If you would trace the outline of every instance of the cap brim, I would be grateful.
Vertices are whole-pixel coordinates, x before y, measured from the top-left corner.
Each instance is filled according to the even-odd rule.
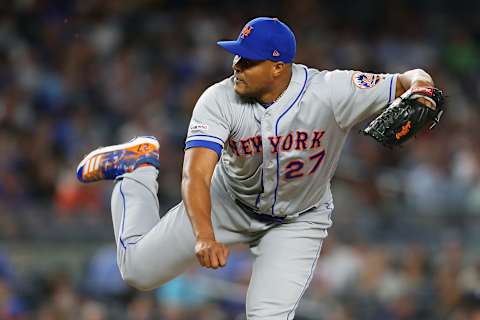
[[[229,52],[235,55],[237,55],[243,58],[251,60],[266,60],[265,58],[248,49],[243,46],[237,41],[218,41],[217,44]]]

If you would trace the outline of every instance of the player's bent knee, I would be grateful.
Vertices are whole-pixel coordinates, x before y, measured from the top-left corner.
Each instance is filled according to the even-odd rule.
[[[133,287],[138,290],[143,291],[149,291],[154,289],[158,287],[159,285],[158,281],[155,281],[155,279],[149,275],[147,270],[142,270],[142,268],[138,266],[134,265],[130,263],[124,263],[120,265],[120,271],[122,278],[129,286]]]
[[[123,280],[130,286],[138,290],[143,291],[149,291],[155,289],[156,286],[155,286],[150,283],[142,281],[143,279],[136,277],[132,277],[129,275],[122,276]]]
[[[159,285],[156,283],[136,272],[135,272],[130,269],[128,269],[121,272],[122,278],[129,286],[133,287],[138,290],[143,291],[149,291],[155,289]]]
[[[146,279],[133,268],[122,266],[124,267],[120,267],[120,271],[122,279],[130,286],[133,287],[138,290],[144,291],[148,291],[152,289],[153,289],[153,285]]]

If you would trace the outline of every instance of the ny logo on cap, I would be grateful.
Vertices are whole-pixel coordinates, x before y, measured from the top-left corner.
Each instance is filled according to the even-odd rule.
[[[245,26],[241,33],[240,37],[243,39],[249,36],[253,29],[253,27],[251,26]]]

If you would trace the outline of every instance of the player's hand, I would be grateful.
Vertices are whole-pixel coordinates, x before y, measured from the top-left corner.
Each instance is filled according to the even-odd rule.
[[[418,98],[417,101],[421,103],[425,106],[433,110],[436,110],[436,108],[434,104],[430,101],[424,98]]]
[[[435,111],[436,109],[436,108],[435,104],[431,101],[425,98],[421,97],[415,99],[422,104],[426,107],[427,107]],[[411,88],[419,88],[424,87],[429,88],[432,86],[428,85],[416,85]]]
[[[205,240],[199,239],[201,240],[197,240],[195,247],[195,253],[197,258],[199,262],[203,267],[215,269],[226,266],[228,256],[229,254],[229,250],[227,246],[214,240],[209,239]]]

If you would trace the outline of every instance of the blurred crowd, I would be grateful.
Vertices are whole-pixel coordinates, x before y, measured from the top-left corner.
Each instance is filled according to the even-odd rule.
[[[185,133],[193,106],[204,89],[231,74],[232,57],[215,45],[217,40],[235,38],[245,22],[259,15],[275,16],[289,24],[297,36],[297,62],[320,69],[352,69],[373,72],[401,72],[414,68],[424,68],[447,94],[447,112],[436,130],[421,135],[401,149],[387,150],[352,129],[333,183],[335,205],[334,222],[317,267],[317,272],[296,319],[346,320],[361,319],[452,319],[457,320],[480,319],[480,251],[476,245],[480,237],[480,131],[476,130],[480,119],[480,83],[477,79],[480,68],[480,3],[469,1],[311,1],[219,1],[13,0],[0,3],[0,236],[5,250],[0,255],[0,319],[85,320],[122,319],[243,319],[243,301],[251,260],[245,248],[236,248],[227,269],[213,273],[197,269],[153,293],[139,293],[126,287],[119,277],[111,247],[81,257],[85,263],[80,274],[60,265],[36,269],[34,250],[19,257],[16,246],[63,244],[71,246],[113,241],[109,208],[111,184],[106,182],[85,186],[76,183],[75,168],[82,156],[96,146],[120,143],[140,134],[156,135],[161,141],[161,162],[159,198],[163,212],[180,200],[179,187]]]

